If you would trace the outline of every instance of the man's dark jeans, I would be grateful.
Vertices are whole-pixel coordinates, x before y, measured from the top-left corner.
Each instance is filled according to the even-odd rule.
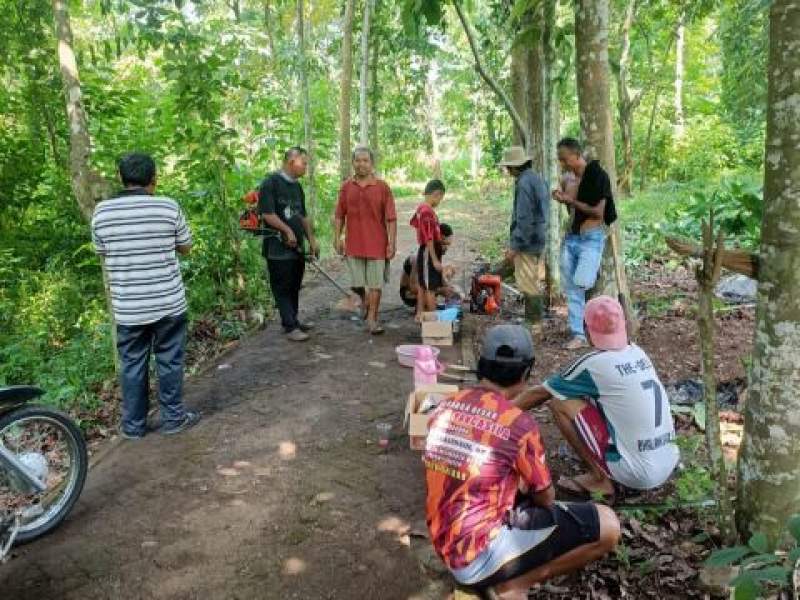
[[[149,404],[149,362],[151,351],[155,355],[157,370],[161,425],[166,429],[177,426],[187,416],[182,397],[182,390],[184,370],[184,352],[187,324],[186,314],[163,318],[151,324],[130,326],[117,325],[117,345],[120,361],[123,402],[122,428],[125,433],[136,436],[144,435]]]
[[[282,325],[285,331],[289,332],[299,327],[298,315],[299,311],[299,295],[302,284],[305,268],[305,262],[300,258],[295,259],[267,259],[267,268],[272,292],[281,317]]]

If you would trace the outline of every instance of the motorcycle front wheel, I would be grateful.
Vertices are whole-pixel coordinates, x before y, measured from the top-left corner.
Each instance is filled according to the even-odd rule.
[[[88,468],[86,445],[81,431],[69,417],[59,411],[36,405],[27,405],[0,416],[0,443],[11,452],[39,479],[46,483],[47,489],[39,494],[21,494],[13,489],[10,478],[0,470],[0,511],[8,514],[15,513],[22,517],[16,540],[20,542],[30,541],[47,533],[59,525],[73,508],[83,488]]]

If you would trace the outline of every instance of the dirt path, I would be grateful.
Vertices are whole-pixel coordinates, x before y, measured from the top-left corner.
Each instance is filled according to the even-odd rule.
[[[205,420],[189,434],[168,439],[153,434],[141,442],[123,442],[109,452],[90,475],[85,492],[70,519],[51,536],[16,550],[14,559],[0,569],[2,598],[291,598],[396,599],[442,597],[436,582],[424,574],[409,548],[408,528],[422,517],[424,485],[419,455],[410,451],[401,425],[404,399],[412,384],[410,371],[396,366],[394,346],[417,337],[417,329],[396,296],[396,283],[402,260],[397,259],[384,304],[387,335],[369,339],[356,323],[329,310],[338,297],[315,278],[304,292],[303,304],[319,323],[312,342],[302,345],[287,343],[274,323],[220,360],[203,374],[188,381],[186,401],[203,412]],[[390,452],[383,456],[374,442],[378,420],[393,424]],[[402,226],[399,247],[407,252],[413,243],[412,231]],[[411,203],[402,203],[401,225],[408,222]]]
[[[186,385],[187,404],[203,411],[205,420],[191,433],[168,440],[153,434],[141,442],[113,444],[90,475],[84,495],[68,521],[50,537],[16,549],[14,559],[0,567],[0,598],[249,599],[254,598],[422,600],[442,598],[448,588],[427,540],[412,535],[424,528],[424,476],[419,454],[409,450],[401,422],[405,398],[412,385],[411,373],[395,364],[394,345],[418,340],[418,330],[396,294],[401,261],[414,244],[413,232],[406,225],[414,202],[401,202],[399,253],[382,306],[387,335],[369,339],[356,323],[332,310],[338,293],[317,278],[309,280],[302,304],[319,324],[312,342],[302,345],[287,343],[275,324],[244,342]],[[710,526],[695,514],[678,512],[649,518],[646,523],[624,517],[625,551],[533,594],[552,599],[634,597],[686,598],[703,596],[696,586],[696,571],[708,549],[690,541]],[[635,283],[638,297],[670,307],[659,314],[645,313],[639,342],[649,352],[666,384],[699,373],[699,354],[691,309],[692,283],[671,273],[662,280],[640,275]],[[721,381],[743,376],[743,363],[752,338],[752,310],[727,312],[718,317],[717,373]],[[538,343],[534,380],[542,378],[576,355],[563,349],[564,308],[560,306]],[[540,411],[539,418],[553,474],[574,471],[577,465],[559,455],[559,437],[546,411]],[[488,205],[467,215],[479,221],[465,226],[457,211],[445,207],[445,219],[457,218],[466,231],[489,237],[493,228],[479,225],[502,218]],[[464,236],[447,258],[450,263],[467,266],[481,239]],[[376,422],[391,422],[393,429],[389,454],[380,453],[376,444]],[[443,351],[444,360],[460,360],[457,346]],[[331,268],[341,281],[347,281],[341,263]],[[476,319],[477,331],[489,325],[486,319]]]

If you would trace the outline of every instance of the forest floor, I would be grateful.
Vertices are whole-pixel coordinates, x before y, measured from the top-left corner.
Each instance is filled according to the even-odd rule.
[[[205,416],[199,425],[187,434],[167,439],[154,434],[139,442],[112,440],[96,453],[84,494],[69,519],[52,535],[16,549],[11,561],[0,567],[1,596],[20,600],[30,598],[166,598],[441,599],[452,587],[424,536],[424,475],[419,453],[410,450],[402,425],[405,398],[412,386],[410,371],[396,365],[394,346],[418,340],[418,331],[407,309],[400,305],[396,284],[402,260],[414,243],[413,233],[406,225],[414,203],[401,202],[399,255],[384,300],[385,336],[369,338],[349,316],[334,309],[338,294],[317,277],[310,279],[301,303],[318,324],[311,343],[287,343],[275,323],[231,348],[185,385],[186,402]],[[698,534],[715,534],[712,515],[686,509],[661,510],[644,509],[623,511],[624,544],[619,552],[582,573],[558,580],[531,593],[534,598],[699,598],[698,570],[711,545]],[[692,310],[694,285],[687,271],[666,269],[656,264],[639,270],[633,288],[644,309],[639,343],[650,353],[665,383],[699,378],[699,352]],[[742,358],[749,353],[753,326],[752,309],[725,311],[718,321],[717,369],[720,382],[744,377]],[[538,347],[534,379],[542,378],[575,355],[563,349],[563,309],[556,310]],[[538,413],[554,476],[577,467],[559,451],[560,440],[546,413]],[[449,260],[467,267],[490,232],[457,244]],[[472,207],[469,216],[479,222],[504,222],[507,217],[495,207]],[[383,454],[376,445],[376,423],[385,421],[393,425],[389,451]],[[683,498],[680,482],[646,502],[658,504]],[[443,210],[444,218],[465,227],[456,202]],[[444,361],[461,361],[459,345],[443,350]],[[681,420],[682,434],[697,437],[690,418]],[[330,262],[341,280],[346,276],[340,263]]]

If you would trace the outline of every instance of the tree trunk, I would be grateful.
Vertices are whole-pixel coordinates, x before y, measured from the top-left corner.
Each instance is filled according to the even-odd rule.
[[[684,68],[685,34],[685,16],[682,12],[677,28],[676,41],[675,80],[674,83],[675,93],[674,97],[675,119],[674,133],[677,140],[679,140],[683,137],[685,130],[685,126],[682,95],[683,93]]]
[[[352,44],[354,0],[346,0],[343,25],[342,48],[342,68],[340,84],[340,92],[339,123],[340,128],[339,165],[340,179],[345,180],[350,176],[352,163],[351,148],[351,116],[350,111],[352,79]]]
[[[472,102],[473,110],[470,125],[469,135],[470,147],[470,177],[473,182],[477,182],[480,172],[481,150],[480,127],[480,119],[479,115],[481,114],[479,98],[479,93],[475,92],[472,97]]]
[[[494,77],[487,72],[481,60],[475,36],[468,22],[460,0],[454,0],[453,5],[466,36],[475,62],[475,68],[479,75],[498,97],[507,111],[523,143],[522,144],[525,148],[529,147],[529,138],[524,119],[520,115],[508,95],[500,86]]]
[[[733,543],[735,539],[735,531],[731,495],[728,485],[728,471],[725,463],[720,435],[719,414],[716,393],[717,388],[714,370],[714,346],[715,326],[713,308],[713,298],[720,274],[724,249],[723,231],[719,230],[715,246],[714,232],[715,226],[713,209],[709,221],[703,223],[703,263],[696,271],[699,297],[698,314],[698,328],[700,341],[706,421],[705,430],[708,453],[712,476],[716,483],[717,489],[716,493],[719,516],[718,522],[724,543]]]
[[[360,123],[359,134],[359,143],[364,146],[369,146],[369,124],[368,103],[370,44],[370,25],[372,10],[372,6],[375,0],[365,0],[361,41],[361,63],[359,89],[359,119]]]
[[[495,113],[491,108],[487,108],[485,112],[485,119],[487,138],[489,146],[491,157],[494,162],[500,159],[497,155],[498,141],[496,128],[495,125]]]
[[[756,531],[767,533],[771,542],[775,543],[789,516],[797,511],[800,498],[800,362],[800,310],[797,299],[800,294],[800,149],[797,142],[800,137],[800,40],[800,5],[794,0],[774,0],[770,9],[770,38],[764,200],[755,341],[748,399],[745,412],[744,436],[738,464],[738,526],[743,536]]]
[[[537,29],[535,38],[532,43],[527,45],[526,76],[527,129],[529,136],[529,149],[533,157],[534,170],[544,176],[547,168],[548,142],[546,133],[547,129],[546,124],[547,118],[545,113],[547,85],[545,70],[545,61],[543,41],[544,29],[544,2],[538,2],[533,10],[529,14],[529,20]]]
[[[557,187],[560,169],[557,158],[556,146],[559,139],[560,119],[558,85],[554,74],[557,57],[555,42],[557,0],[545,0],[542,24],[543,28],[542,37],[544,89],[544,165],[542,173],[551,189]],[[560,279],[561,205],[551,200],[548,221],[545,264],[547,302],[549,307],[553,306],[559,296],[560,288]]]
[[[427,121],[431,143],[431,169],[433,178],[442,178],[441,166],[440,143],[438,129],[440,117],[438,94],[439,85],[438,80],[438,64],[434,58],[430,63],[427,80],[428,82],[425,91],[427,99]]]
[[[621,30],[621,51],[617,78],[619,123],[621,135],[623,155],[623,165],[618,181],[618,188],[621,196],[630,196],[632,187],[633,167],[633,118],[638,99],[632,98],[628,80],[628,67],[630,55],[630,30],[633,23],[636,7],[636,0],[629,0]]]
[[[69,130],[69,169],[72,190],[75,195],[81,214],[87,223],[91,222],[96,203],[109,195],[112,186],[91,167],[90,159],[91,151],[91,142],[88,129],[88,121],[82,100],[82,93],[77,63],[73,47],[73,39],[68,8],[67,0],[53,0],[53,10],[58,48],[58,57],[65,93],[66,108]],[[104,262],[101,258],[101,267],[106,301],[111,323],[112,356],[115,370],[119,371],[119,359],[116,350],[116,330],[108,277]]]
[[[370,131],[369,138],[372,150],[375,156],[375,164],[377,168],[379,158],[378,113],[378,104],[380,91],[378,85],[378,72],[379,48],[380,31],[376,30],[378,23],[377,19],[379,14],[379,6],[377,2],[373,6],[373,20],[372,32],[370,36],[370,50],[371,54],[370,63],[369,90],[369,125]]]
[[[234,19],[237,23],[241,21],[241,9],[239,0],[231,0],[229,5],[234,15]]]
[[[297,12],[296,19],[301,88],[303,107],[304,145],[308,153],[308,190],[310,209],[312,220],[316,217],[317,209],[315,173],[316,160],[312,127],[312,118],[308,77],[308,66],[304,26],[304,0],[297,0],[296,7]]]
[[[513,104],[519,115],[527,120],[527,73],[526,64],[528,52],[524,44],[520,43],[516,43],[512,45],[511,54],[510,78],[511,94],[511,99]],[[512,139],[514,145],[524,145],[522,133],[518,128],[514,128]]]
[[[92,169],[90,164],[91,146],[86,113],[83,104],[79,73],[73,47],[73,39],[68,8],[67,0],[53,0],[53,8],[58,44],[58,58],[65,91],[66,107],[69,129],[69,169],[72,187],[82,215],[87,222],[91,221],[96,202],[108,194],[110,186],[99,174]]]
[[[609,84],[608,45],[609,0],[578,0],[575,15],[577,86],[581,128],[585,142],[586,152],[590,158],[597,159],[608,173],[612,188],[616,192],[616,172]],[[616,222],[610,229],[608,242],[605,248],[602,264],[592,295],[605,294],[615,297],[619,295],[624,299],[629,325],[629,335],[634,336],[638,325],[632,313],[629,292],[624,267],[620,264],[621,277],[620,286],[617,285],[614,268],[615,264],[613,248],[621,249],[618,259],[622,264],[622,255],[619,230]]]
[[[273,31],[272,17],[271,4],[271,0],[264,0],[263,8],[264,20],[264,26],[269,46],[270,53],[270,57],[273,61],[277,59],[275,41]]]

